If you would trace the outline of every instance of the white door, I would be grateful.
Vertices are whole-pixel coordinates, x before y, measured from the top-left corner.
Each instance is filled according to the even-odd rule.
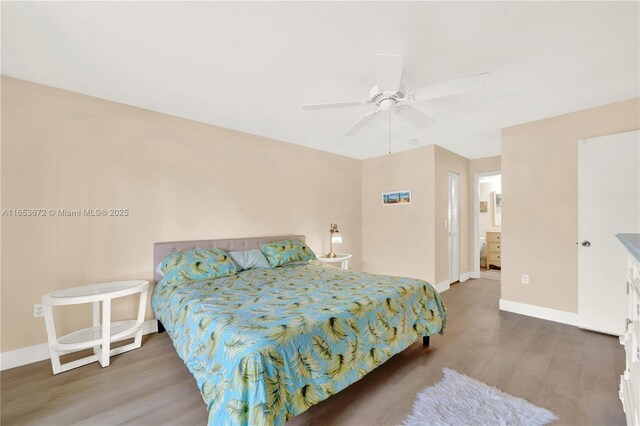
[[[456,173],[449,172],[448,177],[448,237],[449,259],[449,279],[451,283],[459,280],[459,229],[460,225],[459,216],[459,177]]]
[[[640,233],[640,131],[635,131],[579,141],[579,203],[578,280],[579,285],[578,310],[578,327],[621,336],[625,328],[626,298],[626,258],[623,247],[614,236],[619,233]]]

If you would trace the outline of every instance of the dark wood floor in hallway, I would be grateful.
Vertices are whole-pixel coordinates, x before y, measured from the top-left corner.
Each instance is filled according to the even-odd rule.
[[[449,367],[554,411],[560,418],[557,424],[623,425],[625,421],[617,390],[619,377],[624,368],[624,351],[615,337],[585,331],[574,327],[498,311],[499,281],[471,280],[454,286],[442,295],[449,310],[449,318],[445,335],[432,337],[430,348],[425,348],[418,342],[385,363],[356,383],[291,420],[288,425],[382,425],[399,424],[411,409],[414,397],[419,390],[440,380],[442,368]],[[45,361],[1,372],[1,421],[2,425],[34,424],[43,425],[188,424],[206,424],[207,413],[194,380],[175,352],[167,334],[147,336],[141,349],[112,358],[112,365],[105,369],[93,364],[52,377],[49,361]]]

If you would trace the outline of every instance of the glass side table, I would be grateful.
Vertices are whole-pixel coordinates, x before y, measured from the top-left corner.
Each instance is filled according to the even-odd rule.
[[[119,354],[141,347],[141,343],[149,282],[142,280],[130,280],[95,284],[77,287],[56,291],[43,296],[42,301],[50,351],[53,375],[94,362],[98,361],[102,367],[108,367],[111,356]],[[93,326],[82,330],[76,331],[61,337],[57,337],[55,327],[53,315],[53,306],[60,306],[80,304],[93,303]],[[112,299],[139,294],[139,302],[137,318],[133,320],[111,322],[111,303]],[[94,354],[65,364],[60,364],[60,356],[66,354],[83,350],[93,348]],[[129,338],[134,338],[134,342],[114,349],[110,349],[111,343],[123,340]]]

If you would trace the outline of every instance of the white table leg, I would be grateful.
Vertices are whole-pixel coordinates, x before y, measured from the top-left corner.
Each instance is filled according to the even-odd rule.
[[[92,325],[95,327],[100,325],[100,302],[97,301],[92,303]],[[94,346],[93,349],[93,353],[97,355],[99,352],[99,346]]]
[[[140,293],[139,306],[138,308],[137,323],[142,325],[144,322],[144,318],[147,300],[147,290],[145,289]],[[135,335],[134,342],[135,346],[139,348],[141,345],[141,341],[143,333],[143,328],[141,325],[139,329]]]
[[[58,351],[54,347],[57,343],[57,339],[52,311],[52,307],[47,305],[43,305],[44,316],[48,339],[53,374],[57,374],[61,372],[60,358]]]
[[[110,331],[111,321],[111,299],[107,299],[102,302],[102,341],[100,354],[99,361],[102,367],[106,367],[109,366],[110,356],[110,347],[111,335]]]
[[[349,260],[347,259],[342,262],[342,269],[347,270],[348,270],[348,268]]]

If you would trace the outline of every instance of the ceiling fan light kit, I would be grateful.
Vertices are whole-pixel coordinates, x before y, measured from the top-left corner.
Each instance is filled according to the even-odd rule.
[[[461,94],[478,88],[481,83],[489,73],[482,73],[463,78],[429,86],[407,93],[402,82],[402,75],[404,64],[404,56],[397,54],[376,54],[375,62],[376,85],[371,89],[369,100],[340,102],[320,104],[311,104],[303,105],[303,110],[309,110],[360,106],[365,105],[375,105],[376,109],[367,113],[346,131],[342,136],[351,136],[356,134],[377,117],[380,112],[393,112],[402,120],[419,129],[426,129],[435,123],[434,119],[408,104],[423,101]]]

